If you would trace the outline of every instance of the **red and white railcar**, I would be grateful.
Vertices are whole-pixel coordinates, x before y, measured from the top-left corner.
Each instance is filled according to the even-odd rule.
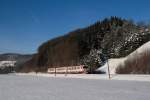
[[[48,73],[85,73],[85,70],[83,65],[79,65],[81,66],[70,66],[62,67],[58,67],[48,68]]]

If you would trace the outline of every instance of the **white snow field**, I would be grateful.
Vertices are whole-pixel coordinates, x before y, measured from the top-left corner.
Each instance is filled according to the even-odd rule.
[[[150,98],[150,82],[142,81],[136,81],[108,80],[87,79],[71,78],[64,78],[56,77],[58,78],[50,77],[46,77],[26,75],[0,75],[0,100],[149,100]]]
[[[35,76],[39,77],[37,76],[43,77],[58,78],[70,78],[85,79],[104,80],[109,80],[109,78],[107,74],[67,74],[67,77],[66,74],[56,74],[56,77],[55,74],[41,73],[37,73],[31,72],[33,73],[16,73],[16,75],[23,76]],[[134,81],[145,81],[150,82],[150,75],[145,75],[139,74],[141,75],[137,75],[133,74],[135,75],[129,74],[111,74],[111,80],[119,80]]]
[[[135,58],[135,57],[139,57],[142,53],[149,51],[150,51],[150,41],[144,44],[136,50],[127,56],[123,58],[113,58],[108,60],[108,64],[106,63],[101,67],[97,69],[97,71],[101,71],[107,73],[108,73],[108,65],[109,63],[110,73],[111,74],[116,74],[116,68],[120,65],[124,66],[122,65],[124,65],[124,61],[127,59],[131,59],[131,60]]]

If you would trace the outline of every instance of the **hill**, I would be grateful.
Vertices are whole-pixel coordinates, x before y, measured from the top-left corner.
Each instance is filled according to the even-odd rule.
[[[145,27],[138,25],[135,24],[130,21],[116,17],[111,17],[103,20],[104,21],[99,21],[94,24],[82,29],[78,29],[62,36],[55,38],[44,43],[38,48],[38,52],[30,61],[26,63],[21,71],[25,72],[34,71],[47,71],[48,66],[49,67],[58,67],[76,65],[83,64],[86,57],[93,51],[99,50],[103,56],[104,54],[106,58],[113,58],[124,57],[126,56],[135,50],[140,46],[150,40],[150,36],[149,31]],[[98,63],[94,61],[94,65],[93,63],[91,67],[93,67],[92,70],[94,70],[100,66],[102,65],[102,63]],[[105,62],[106,59],[102,59],[105,57],[101,57],[102,62]]]
[[[97,71],[101,71],[101,73],[108,73],[108,65],[109,64],[110,73],[113,74],[117,74],[115,73],[122,74],[150,74],[150,61],[149,63],[150,55],[150,41],[148,42],[147,42],[134,51],[132,53],[125,57],[119,58],[112,58],[108,60],[108,64],[106,63],[105,64],[105,65],[97,69]]]
[[[150,56],[150,41],[146,43],[139,47],[139,48],[129,55],[128,55],[124,61],[124,64],[123,65],[119,65],[117,69],[116,70],[117,73],[120,74],[150,74],[150,60],[149,62]]]
[[[14,61],[18,60],[16,61],[21,60],[26,60],[27,58],[31,58],[33,56],[31,55],[26,55],[14,53],[7,53],[3,54],[0,54],[0,61],[9,61],[16,60]]]
[[[13,65],[11,63],[15,62],[15,66],[13,67],[15,67],[15,71],[19,71],[20,70],[22,65],[26,62],[30,60],[32,57],[32,55],[25,55],[14,53],[7,53],[3,54],[0,54],[0,64],[2,64],[3,66],[2,65],[3,69],[3,70],[1,70],[2,73],[5,68],[6,67],[9,67],[7,65]],[[2,63],[7,62],[8,64],[7,63],[5,67],[4,64]]]

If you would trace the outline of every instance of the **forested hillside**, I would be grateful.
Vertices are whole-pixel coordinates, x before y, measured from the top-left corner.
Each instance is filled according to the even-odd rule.
[[[91,67],[93,67],[93,70],[102,65],[102,63],[106,60],[103,56],[105,55],[105,57],[110,58],[114,58],[127,56],[130,53],[146,42],[150,40],[150,38],[149,29],[145,26],[135,24],[131,21],[130,21],[116,17],[112,17],[102,20],[104,21],[99,21],[94,24],[82,29],[78,29],[76,30],[59,37],[55,38],[44,43],[38,48],[38,53],[34,55],[34,57],[23,66],[22,72],[37,71],[46,71],[48,67],[58,67],[83,64],[89,61],[89,56],[93,51],[95,52],[99,51],[99,56],[101,61],[97,60],[94,59],[93,63]],[[93,55],[92,58],[94,58]]]

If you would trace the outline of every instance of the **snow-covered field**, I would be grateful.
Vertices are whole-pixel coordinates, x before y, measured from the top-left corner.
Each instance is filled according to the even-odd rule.
[[[150,96],[149,94],[150,92],[150,82],[142,81],[144,82],[136,81],[108,80],[87,79],[71,78],[62,78],[46,77],[26,75],[0,75],[0,100],[149,100]]]
[[[115,74],[111,75],[111,79],[109,79],[108,75],[106,74],[66,74],[68,75],[64,74],[56,74],[56,77],[55,74],[51,74],[37,73],[38,74],[34,73],[27,73],[29,74],[25,73],[18,73],[15,75],[24,76],[35,76],[39,77],[39,76],[43,77],[58,78],[66,78],[70,79],[71,78],[86,79],[91,79],[104,80],[119,80],[134,81],[146,81],[150,82],[150,75],[137,75],[133,74],[135,75],[127,74],[123,74],[125,75],[121,74],[123,75]]]

